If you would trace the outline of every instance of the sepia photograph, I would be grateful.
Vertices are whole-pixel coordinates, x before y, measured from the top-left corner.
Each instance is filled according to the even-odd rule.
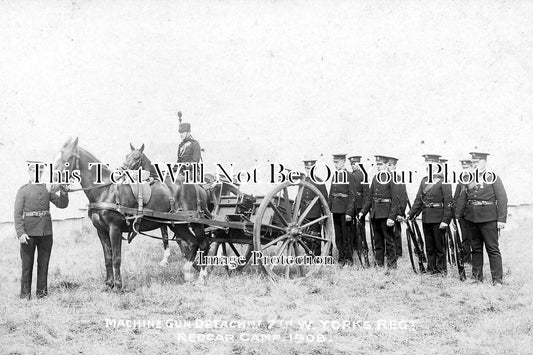
[[[533,221],[533,197],[527,165],[533,153],[533,2],[496,0],[441,1],[295,0],[20,1],[0,0],[0,192],[0,354],[528,354],[533,352],[533,266],[529,226]]]

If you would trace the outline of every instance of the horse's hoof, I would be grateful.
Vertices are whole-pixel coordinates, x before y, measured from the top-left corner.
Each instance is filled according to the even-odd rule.
[[[159,265],[162,267],[167,267],[169,265],[168,261],[164,260],[160,261]]]
[[[193,281],[194,279],[194,275],[193,273],[189,271],[185,271],[184,274],[184,280],[187,282]]]

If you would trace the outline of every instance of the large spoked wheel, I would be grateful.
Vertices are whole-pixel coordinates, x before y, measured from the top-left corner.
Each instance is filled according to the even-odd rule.
[[[263,199],[255,215],[253,234],[254,250],[253,260],[260,264],[265,273],[273,279],[307,277],[317,273],[323,265],[334,263],[330,254],[334,232],[332,215],[329,209],[327,201],[318,188],[309,182],[302,180],[296,183],[287,182],[277,186]]]

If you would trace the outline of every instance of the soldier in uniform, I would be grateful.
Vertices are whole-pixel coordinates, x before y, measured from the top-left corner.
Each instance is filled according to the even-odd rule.
[[[477,169],[480,177],[479,181],[474,181],[470,183],[459,197],[457,214],[464,217],[471,234],[472,252],[472,277],[475,283],[483,281],[483,245],[485,245],[489,259],[490,266],[492,277],[492,281],[495,286],[501,286],[503,276],[501,255],[498,242],[498,230],[505,227],[507,212],[507,195],[501,180],[497,175],[494,182],[486,172],[487,159],[488,153],[471,152],[473,166],[473,170]],[[487,181],[482,180],[484,175]]]
[[[408,201],[408,197],[405,184],[403,181],[399,181],[400,177],[399,175],[397,178],[392,180],[393,184],[397,185],[398,195],[393,198],[398,200],[397,206],[398,210],[398,216],[395,222],[393,230],[394,240],[396,248],[396,253],[397,257],[402,257],[402,239],[401,218],[405,217],[405,210],[407,206]],[[398,158],[392,157],[388,157],[387,167],[389,172],[393,175],[396,170]]]
[[[194,139],[191,134],[191,127],[189,123],[181,123],[181,117],[180,119],[179,130],[179,134],[182,141],[180,143],[178,148],[177,159],[177,163],[199,163],[201,160],[201,148],[199,142]],[[191,170],[191,167],[187,167],[183,166],[182,170]]]
[[[468,184],[463,184],[459,182],[456,187],[454,193],[454,210],[453,212],[456,217],[458,224],[460,224],[456,227],[461,229],[462,239],[462,243],[461,247],[462,249],[463,263],[471,263],[472,260],[471,255],[471,241],[470,230],[466,227],[466,222],[462,216],[460,217],[456,215],[457,205],[461,192],[465,190]],[[468,173],[472,170],[472,162],[470,158],[460,160],[463,171],[462,175],[463,177],[463,181],[467,181],[467,177]]]
[[[361,156],[355,155],[348,157],[350,162],[352,170],[352,174],[355,185],[354,211],[354,215],[357,215],[362,209],[364,201],[368,200],[369,188],[369,183],[364,181],[365,177],[359,165],[361,161]],[[357,236],[357,223],[353,223],[353,248],[359,252],[357,253],[361,253],[363,248],[362,242]],[[363,234],[366,233],[365,226],[365,221],[364,216],[360,220],[363,231]]]
[[[452,216],[451,208],[453,204],[451,190],[451,185],[443,182],[443,177],[439,174],[433,174],[431,183],[428,176],[424,177],[421,182],[415,199],[412,208],[409,212],[409,219],[413,220],[422,210],[422,219],[424,236],[428,261],[428,272],[435,274],[446,274],[447,270],[445,235],[445,231],[451,220]],[[440,155],[434,155],[426,154],[424,156],[426,163],[438,164]]]
[[[319,182],[316,177],[317,183],[310,178],[311,170],[316,163],[316,160],[307,159],[303,161],[306,172],[306,175],[304,180],[310,183],[319,189],[323,197],[327,200],[328,193],[325,184]],[[305,223],[316,219],[322,216],[322,204],[320,200],[318,200],[307,214]],[[305,187],[302,197],[301,213],[304,211],[316,196],[316,194],[309,189]],[[321,242],[317,240],[307,241],[307,244],[315,256],[316,255],[321,255]],[[317,223],[310,227],[310,232],[319,235],[321,231],[321,225]]]
[[[336,170],[334,174],[336,176],[332,182],[329,195],[329,206],[333,216],[336,246],[339,252],[338,262],[342,266],[347,265],[353,265],[353,245],[350,227],[353,217],[355,184],[352,176],[344,167],[346,159],[346,154],[334,154],[333,159]]]
[[[20,297],[30,299],[31,295],[31,288],[35,249],[38,251],[37,262],[37,285],[36,296],[39,298],[48,295],[47,282],[49,260],[53,243],[52,232],[52,225],[50,213],[50,202],[54,203],[58,208],[67,208],[69,200],[65,188],[61,188],[59,195],[49,192],[44,183],[36,183],[37,175],[42,176],[44,165],[37,161],[28,161],[29,183],[22,186],[17,193],[14,206],[14,220],[16,233],[20,243],[20,253],[22,261],[21,288]]]
[[[358,215],[359,220],[370,211],[370,219],[374,232],[374,241],[376,262],[378,266],[384,266],[385,254],[387,258],[387,267],[396,268],[397,264],[393,232],[394,222],[398,217],[397,201],[393,198],[398,195],[397,189],[397,185],[392,183],[391,175],[387,170],[387,157],[376,155],[376,160],[377,174],[373,177],[368,198],[365,202],[361,211]]]

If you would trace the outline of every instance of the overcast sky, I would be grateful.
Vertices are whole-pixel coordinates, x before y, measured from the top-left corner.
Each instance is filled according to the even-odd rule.
[[[178,140],[176,111],[181,110],[205,150],[205,161],[223,160],[245,164],[279,161],[295,165],[306,155],[329,161],[331,152],[359,153],[370,158],[375,154],[398,155],[402,169],[420,169],[424,152],[441,153],[454,163],[476,147],[491,153],[489,164],[501,175],[513,203],[532,202],[533,194],[520,186],[531,176],[524,169],[524,161],[531,161],[533,129],[533,2],[527,1],[128,1],[102,2],[98,1],[0,2],[0,158],[5,169],[3,195],[9,197],[0,206],[10,216],[15,192],[25,179],[23,158],[49,159],[69,136],[78,136],[81,145],[112,166],[121,164],[130,144],[146,144],[146,154],[174,161]],[[175,142],[171,151],[158,151],[158,147]]]

